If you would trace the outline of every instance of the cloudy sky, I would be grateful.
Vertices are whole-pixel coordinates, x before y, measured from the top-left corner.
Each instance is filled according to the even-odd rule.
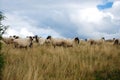
[[[0,11],[2,11],[6,17],[6,21],[5,19],[2,24],[9,25],[9,27],[5,35],[6,36],[14,35],[15,34],[24,37],[30,35],[36,35],[44,37],[46,37],[49,35],[51,35],[55,37],[63,37],[72,38],[77,36],[84,39],[87,38],[100,38],[104,36],[106,38],[120,38],[120,0],[0,0]]]

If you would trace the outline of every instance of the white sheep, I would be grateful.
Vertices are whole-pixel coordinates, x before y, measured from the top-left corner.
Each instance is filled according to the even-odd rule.
[[[45,41],[46,44],[50,44],[54,46],[54,48],[57,46],[63,46],[64,42],[63,43],[64,39],[57,38],[53,38],[50,36],[48,36]]]
[[[14,39],[14,41],[13,42],[15,47],[18,48],[23,48],[32,47],[33,44],[32,41],[33,40],[32,37],[28,37],[30,38],[24,38]]]
[[[3,36],[2,41],[7,44],[12,44],[14,39],[11,35],[10,37],[4,37]]]
[[[39,45],[43,45],[44,44],[46,39],[41,37],[38,39],[39,43],[38,41]]]
[[[113,42],[117,39],[114,38],[113,39],[109,39],[105,40],[105,42],[110,43],[115,43]]]
[[[43,45],[44,44],[46,39],[41,37],[39,37],[36,35],[34,36],[33,37],[33,42],[38,44],[39,45]]]
[[[63,42],[63,46],[66,47],[72,47],[77,45],[77,43],[78,45],[80,41],[78,37],[77,37],[73,39],[65,39]]]
[[[77,43],[78,44],[79,43],[79,39],[78,38],[72,39],[63,39],[57,38],[53,38],[50,36],[48,36],[46,40],[46,43],[51,43],[54,47],[59,46],[69,47],[73,47],[73,45]]]
[[[90,43],[90,45],[95,45],[95,44],[99,45],[104,43],[105,42],[105,38],[104,37],[102,38],[97,40],[89,39],[90,40],[86,41]]]

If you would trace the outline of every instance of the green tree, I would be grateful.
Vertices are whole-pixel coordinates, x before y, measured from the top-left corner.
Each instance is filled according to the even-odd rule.
[[[7,29],[8,26],[6,26],[2,24],[2,20],[6,19],[5,18],[5,17],[1,11],[0,12],[0,41],[2,38],[3,33],[4,34],[6,29]]]

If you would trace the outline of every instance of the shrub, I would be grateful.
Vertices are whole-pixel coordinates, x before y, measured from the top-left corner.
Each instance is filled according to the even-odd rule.
[[[3,21],[5,17],[1,11],[0,12],[0,41],[2,39],[2,35],[4,34],[6,29],[7,29],[8,26],[4,26],[2,23],[2,19]],[[4,62],[4,57],[1,51],[2,47],[2,43],[0,42],[0,80],[2,79],[2,71],[5,61]]]

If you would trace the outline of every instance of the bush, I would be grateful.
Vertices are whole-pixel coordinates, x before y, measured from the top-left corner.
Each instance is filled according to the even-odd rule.
[[[2,52],[1,51],[2,47],[2,43],[0,43],[0,80],[2,80],[2,70],[4,66],[5,61],[4,60],[4,56]]]
[[[5,32],[8,26],[4,26],[2,23],[2,19],[3,21],[5,17],[1,11],[0,12],[0,41],[2,39],[2,36]],[[4,56],[1,51],[2,47],[2,43],[0,42],[0,80],[2,79],[2,71],[5,61],[4,60]]]
[[[0,53],[0,80],[1,80],[2,76],[2,70],[4,66],[4,62],[5,63],[3,54]]]

